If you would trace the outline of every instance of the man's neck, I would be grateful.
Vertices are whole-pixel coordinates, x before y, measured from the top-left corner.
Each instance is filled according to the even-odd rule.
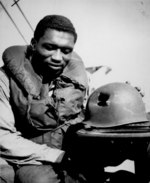
[[[60,71],[56,73],[56,71],[52,70],[50,70],[47,66],[46,68],[43,64],[42,65],[40,61],[37,60],[35,56],[33,56],[31,62],[32,65],[35,72],[41,79],[43,84],[49,83],[49,84],[63,72],[61,71]]]

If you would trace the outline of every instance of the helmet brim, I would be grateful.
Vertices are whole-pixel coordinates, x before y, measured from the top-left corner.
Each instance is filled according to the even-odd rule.
[[[115,138],[150,138],[150,129],[149,131],[145,131],[144,133],[144,131],[130,132],[121,132],[117,133],[113,132],[106,132],[108,133],[103,132],[89,131],[83,130],[79,130],[78,132],[77,130],[77,135],[81,137],[88,137],[95,138],[93,137],[106,138],[112,138],[110,139]]]
[[[81,129],[76,133],[81,136],[99,137],[117,138],[141,138],[145,137],[149,138],[150,136],[150,121],[144,121],[133,123],[128,124],[124,125],[116,126],[107,127],[101,126],[103,127],[96,126],[92,126],[92,122],[91,124],[90,121],[84,121],[85,128],[83,129]]]

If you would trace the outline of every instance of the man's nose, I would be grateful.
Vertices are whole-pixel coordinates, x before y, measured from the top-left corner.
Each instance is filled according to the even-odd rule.
[[[55,50],[52,56],[52,59],[60,61],[62,60],[62,54],[60,49],[56,49],[58,50]]]

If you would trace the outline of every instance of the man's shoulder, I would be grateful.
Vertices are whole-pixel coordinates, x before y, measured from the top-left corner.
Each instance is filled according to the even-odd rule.
[[[86,71],[84,63],[79,55],[75,52],[73,52],[71,57],[70,61],[67,66],[64,70],[63,75],[64,75],[75,80],[86,87],[87,89],[88,85],[88,81],[86,73]]]
[[[73,51],[71,57],[71,61],[74,61],[83,62],[82,58],[81,58],[77,52]]]
[[[25,51],[27,48],[27,46],[23,45],[13,45],[15,46],[10,46],[5,49],[3,53],[10,52],[11,53],[15,53],[19,51]]]
[[[82,69],[80,70],[85,71],[85,67],[84,63],[82,59],[79,55],[80,54],[75,53],[77,52],[72,52],[71,58],[69,63],[68,66],[69,71],[70,70],[74,70],[75,68],[76,72],[79,68],[79,70]]]
[[[5,49],[2,55],[2,56],[4,63],[4,64],[8,62],[7,61],[14,58],[19,57],[23,55],[24,55],[25,51],[26,53],[27,47],[28,46],[14,45],[16,46],[11,46]]]

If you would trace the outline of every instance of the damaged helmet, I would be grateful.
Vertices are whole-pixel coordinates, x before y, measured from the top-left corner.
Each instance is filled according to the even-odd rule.
[[[128,84],[119,82],[113,82],[115,83],[110,83],[102,86],[96,89],[90,96],[87,102],[86,109],[86,119],[84,122],[85,124],[89,124],[90,126],[107,128],[108,127],[113,127],[132,123],[143,122],[147,121],[145,105],[140,94],[135,88]]]

